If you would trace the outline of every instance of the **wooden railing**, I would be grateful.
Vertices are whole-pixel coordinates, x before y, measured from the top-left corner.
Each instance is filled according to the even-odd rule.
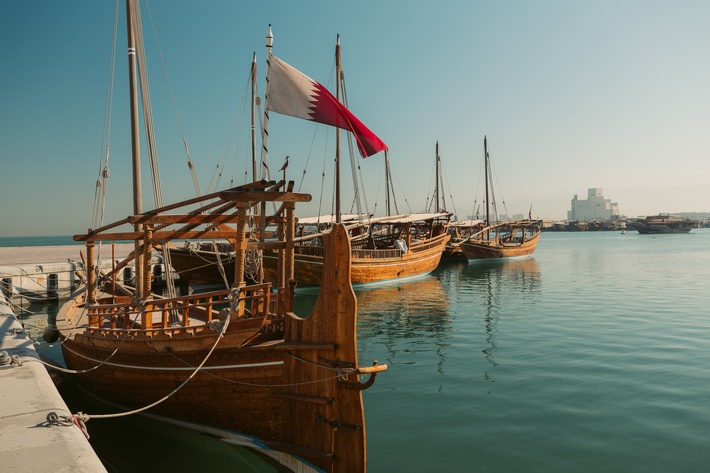
[[[178,322],[184,327],[189,327],[191,318],[197,319],[202,323],[208,323],[218,316],[221,310],[229,309],[232,304],[231,289],[171,298],[158,298],[145,301],[142,305],[126,297],[115,299],[115,303],[108,303],[111,299],[101,301],[97,305],[87,304],[86,308],[89,316],[89,326],[95,328],[128,329],[134,328],[151,329],[168,329],[173,322]],[[271,310],[277,308],[278,300],[271,301],[271,283],[243,287],[239,289],[235,306],[237,318],[267,317]]]
[[[353,249],[352,254],[353,258],[363,259],[382,258],[400,258],[402,255],[402,251],[398,249]]]
[[[418,252],[425,251],[433,248],[440,247],[443,239],[447,238],[448,235],[444,233],[437,236],[433,238],[428,241],[421,242],[417,241],[413,242],[410,248],[411,251]]]

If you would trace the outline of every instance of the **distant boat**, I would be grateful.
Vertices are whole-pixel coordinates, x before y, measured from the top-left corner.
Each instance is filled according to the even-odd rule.
[[[540,237],[542,220],[532,220],[530,211],[529,219],[504,222],[491,222],[490,213],[489,197],[490,161],[487,144],[487,138],[484,137],[486,197],[486,216],[483,228],[461,243],[462,250],[467,259],[481,259],[515,257],[528,255],[534,252]]]
[[[658,214],[660,215],[648,216],[642,219],[629,220],[627,224],[630,227],[637,230],[641,234],[661,234],[684,233],[689,233],[697,224],[691,219],[678,217],[667,214]]]

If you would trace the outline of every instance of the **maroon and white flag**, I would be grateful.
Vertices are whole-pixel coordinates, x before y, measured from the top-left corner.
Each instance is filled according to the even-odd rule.
[[[343,105],[322,85],[276,57],[272,55],[270,62],[269,80],[267,88],[268,104],[268,110],[278,113],[329,125],[350,131],[355,136],[361,156],[367,157],[387,149],[386,144],[370,130]]]

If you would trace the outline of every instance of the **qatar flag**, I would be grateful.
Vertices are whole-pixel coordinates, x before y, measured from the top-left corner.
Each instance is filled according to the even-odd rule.
[[[267,106],[268,110],[278,113],[325,124],[351,131],[356,139],[360,153],[365,158],[388,148],[386,144],[370,130],[343,105],[322,85],[276,57],[272,55],[270,59],[269,81],[267,85]]]

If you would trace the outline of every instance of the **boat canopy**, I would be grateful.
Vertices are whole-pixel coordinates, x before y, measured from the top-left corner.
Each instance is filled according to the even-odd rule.
[[[483,220],[478,219],[474,220],[461,220],[450,222],[450,226],[453,227],[464,227],[466,228],[471,227],[475,227],[485,223],[485,221]]]
[[[407,214],[402,214],[393,216],[374,218],[369,222],[371,223],[404,224],[409,223],[422,222],[440,219],[449,219],[453,214],[446,212],[440,212],[438,213],[429,213]]]
[[[336,223],[336,219],[335,215],[329,214],[314,217],[310,217],[298,218],[298,224],[305,225],[330,224]],[[344,223],[350,222],[358,220],[366,220],[371,218],[372,214],[345,214],[341,216],[341,222]]]

